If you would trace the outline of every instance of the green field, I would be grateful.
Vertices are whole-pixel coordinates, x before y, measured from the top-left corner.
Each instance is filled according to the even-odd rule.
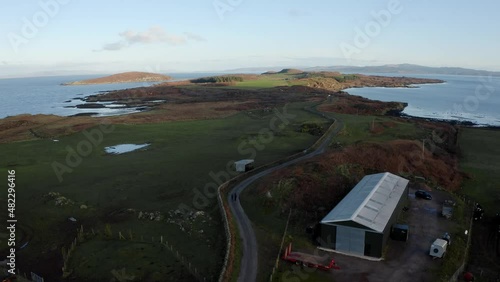
[[[470,197],[481,204],[485,209],[486,214],[493,215],[499,212],[500,200],[500,131],[494,130],[471,128],[465,128],[460,131],[459,143],[462,155],[461,162],[461,169],[470,175],[471,179],[464,182],[463,192]]]
[[[500,131],[494,130],[471,128],[465,128],[460,131],[459,142],[461,153],[461,169],[470,175],[471,179],[465,181],[463,193],[480,202],[490,215],[496,213],[500,204],[500,191],[498,187],[500,180]],[[288,215],[288,211],[281,211],[279,207],[266,205],[266,196],[261,194],[256,191],[260,184],[255,183],[245,191],[241,199],[246,212],[254,224],[259,244],[259,280],[268,280],[280,250],[280,246]],[[412,123],[386,117],[363,116],[339,114],[329,114],[344,122],[344,129],[334,139],[331,146],[356,144],[362,142],[385,142],[398,139],[420,139],[430,133]],[[278,281],[284,277],[300,277],[300,281],[316,281],[331,280],[332,276],[320,271],[305,272],[279,259],[279,267],[273,280]],[[313,223],[297,220],[290,222],[285,242],[294,242],[294,249],[300,249],[313,253],[315,248],[305,232],[305,227]],[[441,276],[451,275],[460,263],[459,259],[463,253],[455,252],[450,257],[437,275]],[[371,127],[385,124],[383,132],[379,134],[373,134]],[[463,219],[459,214],[463,213],[463,206],[460,210],[457,206],[457,216]],[[457,240],[457,244],[464,246],[465,242]]]
[[[271,137],[268,129],[276,115],[272,112],[254,111],[240,113],[224,119],[135,125],[117,125],[110,133],[103,133],[102,142],[92,146],[89,154],[81,158],[81,163],[72,168],[67,161],[68,148],[86,150],[82,144],[87,143],[88,137],[82,133],[61,137],[57,142],[46,140],[0,144],[1,159],[0,168],[6,173],[7,169],[16,169],[17,199],[16,215],[20,222],[18,240],[29,238],[29,245],[18,253],[20,268],[27,272],[32,271],[48,278],[55,278],[61,265],[61,248],[70,245],[76,234],[76,229],[83,225],[87,232],[93,229],[102,236],[105,224],[109,224],[113,232],[113,242],[118,239],[118,232],[151,241],[152,236],[156,242],[162,236],[205,277],[217,277],[223,259],[225,242],[220,215],[215,199],[214,187],[223,182],[231,169],[226,167],[234,160],[255,157],[257,167],[300,151],[314,143],[318,137],[297,131],[303,123],[316,123],[327,125],[325,120],[302,109],[311,103],[296,103],[288,106],[288,112],[296,116],[281,130],[276,130]],[[119,268],[127,268],[131,275],[146,277],[147,268],[138,269],[133,267],[136,258],[126,259],[122,253],[112,250],[107,251],[99,246],[101,238],[97,236],[77,246],[69,264],[72,268],[77,268],[84,263],[96,268],[99,261],[108,257],[120,262]],[[147,149],[120,155],[109,155],[104,152],[104,147],[126,143],[151,144]],[[183,273],[187,270],[169,253],[150,255],[154,261],[162,260],[166,265],[173,265]],[[186,219],[187,215],[176,215],[172,213],[181,205],[206,212],[196,219]],[[55,200],[46,195],[50,192],[56,192],[73,202],[69,205],[55,206]],[[162,218],[159,222],[138,218],[138,212],[161,212]],[[61,183],[52,168],[55,161],[73,170],[63,174]],[[111,270],[102,267],[94,269],[100,278],[109,281]],[[69,217],[77,218],[77,223],[69,222]],[[70,157],[69,162],[78,162]],[[215,179],[209,175],[213,172]]]
[[[259,249],[259,268],[257,281],[269,281],[270,275],[278,257],[282,254],[283,250],[279,251],[285,229],[289,211],[281,212],[279,208],[275,206],[266,206],[263,197],[255,192],[256,188],[261,184],[258,181],[247,188],[241,197],[242,204],[246,213],[252,221],[257,238]],[[278,260],[278,268],[273,278],[273,281],[287,281],[287,279],[300,278],[300,281],[330,281],[331,277],[328,273],[315,269],[308,269],[305,271],[294,265],[284,261],[280,257]],[[305,230],[307,223],[301,222],[291,221],[288,227],[284,248],[292,241],[294,250],[300,249],[310,253],[314,253],[315,247],[307,237]]]
[[[245,211],[254,224],[259,245],[259,282],[268,280],[280,250],[280,246],[285,228],[288,215],[288,211],[281,211],[279,207],[266,205],[265,197],[255,191],[261,182],[256,182],[246,189],[241,199]],[[399,121],[389,117],[349,115],[345,114],[327,113],[328,115],[336,118],[344,124],[344,128],[333,140],[332,147],[356,144],[362,142],[383,142],[400,139],[418,139],[427,134],[425,130],[419,128],[413,123]],[[300,281],[331,281],[332,275],[327,272],[314,269],[302,269],[279,259],[279,267],[272,281],[283,281],[280,279],[300,279]],[[300,249],[313,254],[316,248],[305,232],[305,227],[316,222],[295,221],[290,222],[285,243],[292,242],[294,249]],[[372,133],[371,129],[373,125],[384,127],[383,133],[377,134]],[[294,218],[301,218],[300,214]]]
[[[261,76],[257,79],[251,80],[245,80],[241,82],[236,82],[235,84],[227,87],[234,88],[254,89],[263,88],[269,88],[273,87],[282,86],[301,85],[301,82],[295,80],[298,75],[288,74],[274,74],[270,75]]]
[[[333,141],[345,145],[363,142],[382,142],[400,139],[418,139],[423,138],[427,134],[423,129],[419,128],[413,123],[405,121],[399,121],[390,117],[357,115],[339,114],[328,113],[329,115],[338,119],[344,123],[344,128]],[[374,127],[383,129],[380,133],[375,133],[371,131]]]

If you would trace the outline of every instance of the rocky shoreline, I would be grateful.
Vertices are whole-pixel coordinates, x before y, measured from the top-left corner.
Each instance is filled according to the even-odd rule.
[[[400,111],[390,111],[385,115],[390,116],[397,117],[422,121],[438,122],[442,123],[446,123],[452,125],[456,125],[466,127],[478,127],[488,129],[492,129],[499,130],[500,126],[490,125],[484,125],[480,124],[470,121],[459,120],[439,118],[421,117],[417,116],[409,115]]]

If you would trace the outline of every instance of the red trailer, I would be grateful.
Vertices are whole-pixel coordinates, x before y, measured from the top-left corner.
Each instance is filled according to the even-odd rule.
[[[281,259],[297,264],[313,268],[316,268],[327,271],[331,269],[341,269],[336,264],[334,259],[331,259],[328,257],[317,256],[309,254],[298,252],[292,252],[292,244],[290,243]]]

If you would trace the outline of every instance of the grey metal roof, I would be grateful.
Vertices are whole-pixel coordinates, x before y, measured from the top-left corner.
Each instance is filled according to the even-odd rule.
[[[399,201],[404,192],[409,181],[406,179],[387,172],[376,174],[365,176],[338,205],[322,219],[321,223],[329,224],[347,221],[352,221],[367,227],[378,232],[383,232]]]

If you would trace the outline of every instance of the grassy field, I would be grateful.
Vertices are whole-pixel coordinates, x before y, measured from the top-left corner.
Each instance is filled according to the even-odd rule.
[[[256,187],[260,186],[260,182],[256,182],[246,189],[241,197],[241,201],[245,211],[253,223],[255,230],[259,247],[259,268],[257,281],[269,281],[272,270],[276,263],[278,257],[278,267],[272,281],[291,281],[292,277],[301,281],[330,281],[329,274],[320,270],[310,269],[305,271],[281,259],[280,245],[284,234],[289,211],[282,211],[275,207],[265,206],[262,197],[255,192]],[[294,250],[299,249],[310,253],[314,253],[315,246],[312,244],[312,240],[308,240],[305,231],[306,223],[291,221],[288,227],[287,234],[285,238],[284,248],[292,241]]]
[[[413,123],[402,121],[398,121],[389,117],[340,114],[326,113],[340,120],[344,123],[344,128],[334,140],[334,142],[338,142],[341,144],[352,144],[360,142],[382,142],[399,139],[419,139],[425,136],[426,132],[418,127]]]
[[[459,143],[462,155],[461,162],[461,169],[470,175],[471,179],[464,182],[464,188],[463,193],[480,202],[490,215],[496,213],[500,204],[500,192],[497,185],[500,181],[499,165],[500,161],[500,131],[494,130],[471,128],[463,128],[459,136]],[[245,191],[241,199],[245,210],[254,223],[260,248],[259,253],[259,280],[268,280],[280,250],[280,246],[287,219],[288,211],[283,211],[278,207],[266,205],[265,196],[255,190],[262,184],[256,183]],[[345,146],[365,142],[383,143],[391,140],[402,139],[418,140],[428,135],[430,132],[412,123],[387,117],[361,116],[330,113],[344,123],[344,129],[333,140],[332,147]],[[330,281],[332,276],[317,270],[311,270],[307,272],[280,260],[280,265],[274,277],[273,281],[282,281],[279,279],[294,277],[304,281]],[[294,242],[294,249],[303,250],[314,254],[315,247],[309,239],[304,228],[313,222],[292,221],[289,226],[285,242]],[[456,240],[459,248],[455,248],[441,270],[436,273],[436,277],[446,277],[452,274],[460,264],[463,256],[462,250],[465,246],[465,240]],[[464,223],[463,204],[457,197],[458,206],[455,216],[460,217],[460,234],[467,224]]]
[[[268,280],[280,250],[280,246],[285,228],[288,215],[288,211],[281,211],[277,206],[266,206],[265,197],[257,193],[256,188],[261,184],[257,181],[245,191],[241,198],[242,204],[247,214],[254,224],[259,245],[259,281]],[[335,147],[355,144],[361,142],[384,142],[399,139],[418,139],[427,134],[423,129],[418,128],[415,124],[403,121],[398,121],[389,117],[362,116],[342,114],[326,113],[344,122],[344,129],[334,138],[331,146]],[[332,277],[329,273],[313,269],[301,269],[280,259],[278,269],[272,281],[282,281],[282,279],[300,279],[300,281],[331,281]],[[305,231],[305,227],[316,222],[291,221],[289,227],[285,242],[293,242],[294,249],[304,250],[305,252],[314,253],[315,247]],[[374,131],[372,128],[379,129]]]
[[[266,88],[281,86],[302,85],[300,84],[304,82],[297,81],[294,79],[298,76],[291,74],[274,74],[270,75],[261,76],[257,79],[251,80],[246,80],[241,82],[237,82],[235,85],[227,86],[233,88],[243,88],[247,89]]]
[[[462,152],[461,169],[470,175],[472,178],[464,183],[463,192],[467,195],[480,203],[485,209],[486,214],[493,215],[500,211],[500,186],[500,131],[494,130],[471,128],[465,128],[460,131],[459,144]]]
[[[206,277],[216,277],[222,260],[225,241],[221,236],[223,229],[213,190],[217,183],[225,181],[228,169],[227,164],[234,160],[254,157],[258,166],[300,151],[314,143],[317,137],[297,131],[303,122],[327,124],[322,118],[302,110],[307,103],[290,104],[287,112],[294,115],[289,124],[271,137],[263,134],[261,130],[270,127],[271,121],[276,115],[272,112],[243,112],[225,119],[134,125],[117,125],[110,133],[103,133],[102,142],[92,145],[89,154],[81,158],[81,163],[73,167],[67,162],[77,162],[68,155],[68,148],[86,150],[81,144],[89,139],[82,133],[61,137],[57,142],[46,140],[0,144],[0,151],[3,157],[0,161],[0,168],[5,172],[9,169],[15,169],[17,177],[17,204],[16,215],[20,222],[19,239],[29,240],[29,245],[18,253],[20,268],[37,273],[52,281],[58,274],[61,264],[61,248],[69,245],[76,235],[76,229],[83,225],[88,233],[92,229],[102,233],[106,224],[110,225],[116,240],[118,231],[148,240],[154,237],[156,241],[162,236]],[[81,264],[89,265],[97,279],[109,280],[111,268],[126,268],[132,276],[146,277],[149,268],[135,268],[136,258],[127,258],[124,252],[103,248],[100,239],[94,239],[77,246],[69,266],[79,270],[75,275],[86,275],[80,268]],[[151,144],[147,149],[120,155],[108,155],[103,148],[124,143]],[[150,258],[150,262],[161,262],[172,266],[182,273],[187,271],[171,254],[150,254],[146,247],[145,251]],[[180,204],[205,212],[196,218],[173,214]],[[54,161],[66,166],[72,171],[63,174],[61,183],[53,169]],[[48,192],[56,192],[72,202],[67,205],[55,206],[56,200],[48,196]],[[139,212],[161,212],[162,220],[137,219]],[[109,258],[121,264],[97,267],[100,261]],[[69,222],[69,217],[77,218],[77,223]],[[211,183],[211,187],[204,193],[204,188]]]

